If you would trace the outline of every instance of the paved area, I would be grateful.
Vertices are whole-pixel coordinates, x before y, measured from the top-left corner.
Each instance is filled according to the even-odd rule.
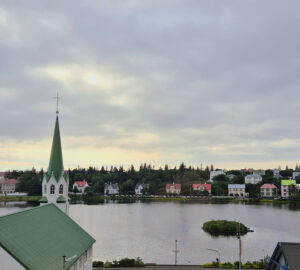
[[[114,268],[92,268],[95,270],[109,270],[107,269],[116,270],[225,270],[227,269],[219,268],[204,268],[199,265],[176,265],[178,266],[172,265],[155,265],[151,266],[147,266],[139,268],[126,267]]]

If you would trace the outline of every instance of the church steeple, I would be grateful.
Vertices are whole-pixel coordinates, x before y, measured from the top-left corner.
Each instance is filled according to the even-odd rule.
[[[58,107],[56,113],[57,114],[56,118],[53,138],[50,158],[48,170],[44,175],[42,183],[42,191],[43,195],[40,201],[41,204],[54,203],[58,207],[64,212],[68,215],[68,205],[69,207],[68,198],[69,178],[67,173],[64,172],[62,150],[60,134],[58,113]],[[57,95],[57,99],[59,98]]]
[[[58,182],[62,175],[64,170],[63,163],[62,151],[60,135],[59,124],[58,116],[56,116],[56,119],[54,133],[53,137],[51,153],[50,158],[49,165],[47,173],[47,180],[51,179],[52,173],[57,182]]]

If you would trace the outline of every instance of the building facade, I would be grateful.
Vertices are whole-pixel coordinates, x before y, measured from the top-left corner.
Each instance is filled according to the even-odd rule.
[[[245,184],[257,184],[261,182],[262,180],[262,176],[258,174],[250,174],[246,176],[245,177]]]
[[[1,193],[4,194],[8,194],[15,193],[16,187],[16,186],[21,182],[15,179],[6,179],[8,180],[4,180],[1,184]]]
[[[104,194],[107,195],[118,195],[119,193],[119,187],[118,183],[105,183],[104,190]]]
[[[296,180],[281,180],[281,197],[285,199],[287,199],[291,196],[293,191],[292,191],[294,188],[296,192]]]
[[[210,184],[205,184],[199,183],[201,184],[193,184],[192,187],[193,191],[195,191],[202,192],[207,191],[210,196],[211,194],[211,189],[212,185]]]
[[[216,176],[221,175],[225,175],[225,172],[222,170],[214,170],[216,171],[211,171],[210,174],[209,182],[213,182],[213,178]]]
[[[138,195],[143,195],[148,188],[149,185],[147,184],[142,183],[138,183],[137,185],[136,183],[135,190],[135,194]]]
[[[296,179],[300,177],[300,172],[293,172],[292,177],[294,179]]]
[[[261,197],[266,198],[272,198],[276,196],[277,194],[277,187],[273,184],[265,184],[260,187],[260,189]]]
[[[229,184],[228,187],[228,194],[229,196],[238,197],[246,197],[245,186],[245,184]]]
[[[167,184],[166,187],[166,193],[169,194],[175,194],[179,195],[181,192],[181,184],[177,184],[173,183],[174,184]]]

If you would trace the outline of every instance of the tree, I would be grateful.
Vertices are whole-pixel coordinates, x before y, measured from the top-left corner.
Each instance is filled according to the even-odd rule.
[[[134,186],[134,181],[131,179],[129,179],[126,181],[122,184],[121,183],[120,189],[122,194],[128,195],[132,195],[134,194],[135,184]]]

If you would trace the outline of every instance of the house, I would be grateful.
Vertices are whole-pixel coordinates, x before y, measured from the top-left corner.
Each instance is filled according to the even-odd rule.
[[[214,171],[211,171],[210,173],[210,177],[209,182],[213,182],[213,178],[216,176],[221,175],[225,175],[225,172],[222,170],[218,170]]]
[[[246,175],[245,178],[245,184],[257,184],[261,182],[262,180],[262,176],[258,174],[248,174],[250,175]]]
[[[175,194],[179,195],[181,192],[181,184],[175,184],[173,181],[173,184],[167,184],[166,187],[166,193],[169,194]]]
[[[298,179],[300,176],[300,172],[293,172],[292,177],[292,179]]]
[[[261,197],[266,198],[272,198],[276,196],[277,194],[277,187],[273,184],[265,184],[260,187]]]
[[[299,258],[300,250],[300,243],[283,242],[279,242],[276,247],[271,257],[268,265],[266,269],[267,270],[299,270],[300,268],[300,262]]]
[[[44,205],[50,203],[54,204],[64,212],[68,215],[69,207],[68,189],[69,187],[69,178],[68,173],[64,171],[62,150],[59,125],[58,110],[55,123],[54,132],[51,151],[48,169],[48,171],[44,174],[42,182],[42,197],[39,201],[41,205]]]
[[[197,191],[202,192],[206,191],[210,194],[208,195],[211,195],[211,186],[213,185],[209,184],[203,184],[199,183],[201,184],[193,184],[192,187],[193,191]]]
[[[277,179],[281,178],[282,176],[280,174],[280,170],[278,169],[274,169],[273,172],[273,177]]]
[[[293,194],[291,193],[296,191],[296,180],[281,180],[281,197],[286,199]],[[292,190],[295,189],[294,191]]]
[[[88,181],[76,181],[73,185],[73,190],[76,188],[79,192],[84,193],[85,193],[85,189],[89,187],[88,183],[86,182]]]
[[[107,195],[118,195],[119,193],[119,187],[118,183],[105,183],[104,190],[104,194]]]
[[[1,269],[6,270],[63,270],[92,270],[92,258],[94,239],[67,215],[53,204],[47,204],[42,206],[0,217],[0,255]]]
[[[1,184],[1,193],[5,194],[14,193],[16,189],[17,184],[18,184],[21,182],[15,179],[6,179],[8,180],[4,180]]]
[[[245,184],[228,184],[228,194],[229,196],[240,197],[246,197],[245,186]]]
[[[137,183],[135,187],[135,194],[138,195],[143,195],[148,188],[150,186],[147,184],[141,183]]]

